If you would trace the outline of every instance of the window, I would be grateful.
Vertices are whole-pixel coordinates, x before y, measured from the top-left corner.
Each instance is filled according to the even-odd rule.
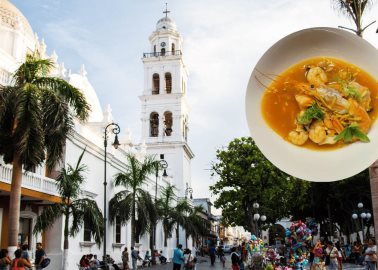
[[[175,45],[173,42],[171,46],[172,55],[175,55]]]
[[[155,112],[152,112],[150,115],[150,136],[153,137],[158,137],[159,133],[159,114]]]
[[[165,56],[165,48],[162,48],[161,51],[161,56]]]
[[[172,126],[173,122],[172,117],[172,113],[168,111],[167,110],[164,114],[164,132],[166,136],[171,136],[172,132]]]
[[[172,90],[172,78],[171,73],[165,73],[165,77],[166,91],[167,94],[170,94]]]
[[[153,50],[154,56],[156,56],[156,45],[154,45],[154,49]]]
[[[159,74],[155,73],[153,75],[153,85],[152,94],[154,95],[159,94],[160,90],[160,81]]]
[[[84,221],[84,239],[82,239],[86,242],[90,242],[91,240],[91,230],[88,225],[88,223]]]
[[[115,228],[115,243],[121,243],[121,225],[120,218],[118,217],[116,217]]]

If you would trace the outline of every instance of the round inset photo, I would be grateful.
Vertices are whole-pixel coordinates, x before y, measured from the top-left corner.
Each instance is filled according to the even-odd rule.
[[[251,74],[246,93],[246,114],[251,135],[262,152],[272,163],[286,173],[305,180],[319,182],[335,181],[350,177],[369,167],[378,157],[378,127],[376,119],[378,118],[378,52],[376,48],[361,38],[349,32],[339,29],[322,27],[302,30],[289,35],[278,41],[261,57]]]

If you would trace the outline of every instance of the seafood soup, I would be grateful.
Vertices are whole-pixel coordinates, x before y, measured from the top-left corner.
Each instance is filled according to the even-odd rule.
[[[319,150],[326,150],[338,148],[359,141],[365,143],[369,143],[369,129],[376,120],[378,112],[378,82],[367,73],[356,66],[339,59],[328,57],[315,57],[301,62],[291,67],[275,78],[265,91],[263,96],[261,110],[264,119],[273,130],[290,143],[299,146]]]

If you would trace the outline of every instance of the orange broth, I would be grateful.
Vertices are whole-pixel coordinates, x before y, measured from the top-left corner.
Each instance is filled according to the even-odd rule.
[[[295,95],[300,91],[284,86],[285,82],[292,81],[308,83],[305,76],[306,66],[316,65],[320,62],[326,59],[332,61],[335,66],[331,72],[327,72],[329,82],[335,81],[337,74],[340,69],[347,69],[353,73],[357,73],[356,77],[356,81],[370,90],[371,98],[371,105],[373,109],[368,113],[372,121],[372,126],[376,119],[378,114],[378,84],[376,80],[366,72],[354,65],[339,59],[328,57],[317,57],[304,60],[292,66],[278,76],[274,80],[265,91],[262,100],[261,111],[264,119],[273,130],[290,143],[287,138],[289,132],[296,128],[295,119],[300,111],[299,107],[295,99]],[[330,150],[342,147],[346,145],[342,140],[333,145],[318,145],[310,140],[307,140],[306,144],[299,146],[316,150]]]

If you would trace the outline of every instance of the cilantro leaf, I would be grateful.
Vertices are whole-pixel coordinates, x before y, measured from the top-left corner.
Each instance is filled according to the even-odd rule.
[[[357,89],[357,88],[351,85],[349,85],[344,88],[345,91],[348,95],[349,96],[357,100],[358,101],[362,100],[361,99],[361,94]]]
[[[304,125],[310,124],[313,118],[314,119],[321,120],[324,118],[324,114],[320,108],[317,104],[318,103],[313,103],[310,107],[306,109],[304,113],[298,118],[298,123]]]
[[[353,123],[352,124],[345,128],[344,129],[344,130],[333,139],[336,141],[338,141],[342,139],[347,143],[352,142],[353,138],[355,138],[363,142],[368,142],[370,141],[367,135],[361,131],[361,130],[357,124]]]

